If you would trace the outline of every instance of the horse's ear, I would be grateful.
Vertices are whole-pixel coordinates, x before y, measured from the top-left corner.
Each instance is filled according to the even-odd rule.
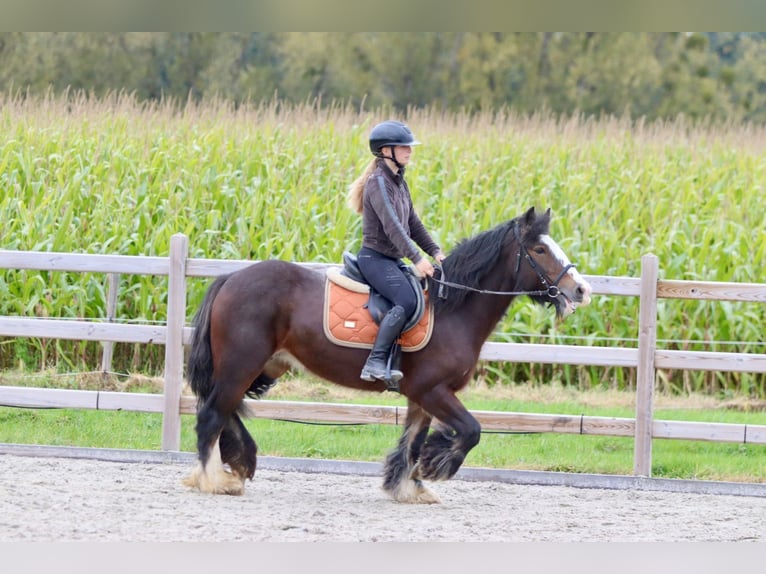
[[[527,210],[525,214],[522,217],[524,230],[525,240],[532,240],[541,234],[547,234],[550,220],[551,210],[549,207],[542,215],[538,215],[535,210],[534,206]]]
[[[551,208],[547,208],[543,215],[537,217],[537,222],[538,230],[542,233],[547,234],[549,229],[550,222],[551,216]]]

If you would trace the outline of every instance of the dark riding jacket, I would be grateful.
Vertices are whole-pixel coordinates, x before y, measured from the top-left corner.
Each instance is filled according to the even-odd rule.
[[[367,247],[392,258],[407,258],[416,265],[422,258],[418,246],[433,258],[440,249],[428,232],[415,211],[408,186],[404,178],[404,167],[397,175],[390,169],[383,159],[377,159],[377,166],[365,184],[363,196],[363,247]]]

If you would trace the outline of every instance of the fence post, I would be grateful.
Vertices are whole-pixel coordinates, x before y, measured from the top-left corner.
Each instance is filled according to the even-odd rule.
[[[183,332],[186,314],[186,265],[188,254],[188,237],[180,233],[172,236],[170,245],[167,308],[164,381],[164,403],[162,427],[162,450],[180,451],[180,434],[181,426],[180,401],[183,383]]]
[[[649,254],[642,256],[639,321],[636,412],[634,458],[634,475],[650,477],[652,464],[653,402],[655,370],[657,303],[658,261],[656,256]]]
[[[113,322],[116,315],[117,298],[120,279],[120,274],[110,272],[107,276],[107,285],[106,316],[107,322]],[[103,346],[102,357],[102,377],[105,379],[112,370],[112,363],[114,346],[114,342],[108,341],[101,342]]]

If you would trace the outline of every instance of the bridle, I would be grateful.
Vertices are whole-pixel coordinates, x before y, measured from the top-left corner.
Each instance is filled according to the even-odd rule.
[[[469,286],[450,282],[444,279],[445,275],[443,267],[437,264],[437,268],[440,272],[441,279],[432,277],[433,281],[439,285],[437,296],[441,299],[448,298],[444,292],[444,287],[450,287],[482,294],[512,296],[522,295],[537,296],[546,296],[554,300],[560,295],[559,283],[569,269],[576,266],[571,263],[567,264],[554,281],[541,269],[522,242],[518,225],[514,225],[514,232],[519,248],[516,259],[515,276],[518,277],[522,262],[522,255],[537,275],[545,289],[529,291],[497,291],[474,288]]]
[[[551,299],[555,299],[560,294],[559,283],[569,269],[574,268],[574,264],[570,263],[565,266],[553,282],[550,277],[541,269],[529,253],[526,247],[522,243],[520,234],[517,224],[514,228],[515,237],[519,246],[519,251],[517,255],[516,274],[517,278],[519,273],[521,264],[521,257],[522,253],[542,283],[546,288],[543,294],[547,294]]]

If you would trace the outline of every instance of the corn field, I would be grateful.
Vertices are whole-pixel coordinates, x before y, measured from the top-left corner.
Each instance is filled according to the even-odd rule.
[[[190,237],[190,257],[237,259],[278,258],[302,262],[339,262],[343,250],[360,248],[361,218],[346,206],[346,189],[370,160],[366,137],[373,124],[390,116],[388,109],[364,110],[329,104],[234,106],[226,102],[144,104],[123,93],[97,99],[84,94],[40,97],[0,96],[0,249],[167,256],[171,235],[181,232]],[[459,241],[516,216],[532,205],[553,210],[552,233],[584,275],[639,276],[641,255],[653,252],[660,260],[660,278],[763,283],[766,258],[766,128],[747,124],[725,125],[683,120],[647,124],[619,118],[557,117],[544,112],[524,117],[507,113],[449,114],[430,109],[411,109],[404,118],[424,145],[417,147],[407,176],[420,217],[446,252]],[[563,323],[555,322],[552,311],[523,300],[515,301],[492,340],[635,347],[637,338],[638,298],[600,296]],[[766,312],[764,304],[660,300],[658,348],[764,353]],[[103,275],[0,270],[0,314],[98,319],[106,317],[106,279]],[[99,343],[30,339],[0,339],[0,369],[94,370],[101,364]],[[633,369],[482,363],[477,375],[493,385],[509,381],[628,388],[635,383]],[[735,373],[661,372],[658,382],[662,391],[766,395],[763,375]],[[121,278],[117,321],[164,322],[166,279],[138,276]],[[162,370],[164,351],[161,347],[117,344],[114,359],[117,371],[151,374]],[[192,317],[209,281],[190,279],[188,317]]]

